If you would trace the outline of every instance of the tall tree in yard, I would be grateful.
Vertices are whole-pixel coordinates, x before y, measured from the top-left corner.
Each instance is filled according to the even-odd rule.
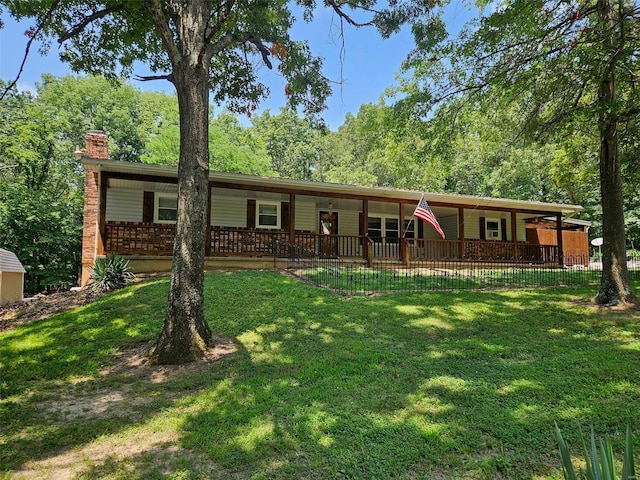
[[[257,78],[254,60],[258,59],[271,69],[274,61],[287,81],[286,92],[291,103],[302,107],[307,115],[317,115],[323,108],[330,89],[327,79],[321,74],[322,61],[312,55],[306,42],[296,42],[290,36],[289,31],[296,18],[292,12],[297,10],[305,21],[312,21],[316,7],[328,7],[340,21],[353,25],[375,24],[385,37],[397,30],[401,24],[428,13],[428,6],[390,3],[396,7],[373,11],[375,1],[359,0],[348,2],[300,0],[291,4],[285,1],[189,0],[124,0],[86,1],[34,0],[18,2],[2,0],[0,5],[18,18],[31,17],[36,19],[36,26],[27,34],[33,38],[57,38],[63,48],[61,56],[74,70],[113,76],[120,67],[123,74],[131,73],[134,60],[145,61],[157,75],[143,80],[162,79],[170,81],[175,87],[179,105],[180,127],[180,155],[178,169],[178,213],[169,296],[163,329],[150,353],[152,363],[183,363],[201,358],[206,347],[212,345],[212,334],[204,318],[203,297],[206,209],[209,172],[208,121],[209,91],[216,102],[224,102],[232,110],[250,112],[269,91]],[[353,18],[360,13],[370,15],[367,20]]]
[[[418,47],[405,63],[405,71],[413,73],[402,86],[406,96],[401,102],[415,106],[419,115],[426,109],[458,98],[464,93],[467,98],[499,93],[493,100],[498,109],[501,101],[516,101],[529,107],[526,124],[530,133],[542,138],[550,130],[558,131],[567,125],[596,124],[599,137],[599,157],[603,231],[603,271],[600,289],[595,300],[600,304],[632,303],[636,298],[630,284],[626,261],[625,232],[619,147],[619,126],[640,113],[640,97],[636,86],[640,72],[637,56],[640,48],[640,7],[637,2],[628,0],[508,0],[497,2],[478,0],[476,4],[482,6],[490,5],[493,11],[467,24],[455,39],[448,36],[443,26],[439,29],[416,29]]]

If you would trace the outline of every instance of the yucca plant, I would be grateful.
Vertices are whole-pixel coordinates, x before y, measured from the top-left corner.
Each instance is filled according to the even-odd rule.
[[[625,446],[621,476],[617,478],[615,470],[615,461],[611,442],[608,438],[596,440],[593,425],[590,429],[590,449],[588,449],[583,436],[581,435],[583,454],[586,466],[586,471],[580,469],[580,476],[576,475],[576,470],[573,465],[568,445],[562,435],[556,422],[555,430],[562,462],[564,476],[566,480],[636,480],[635,472],[633,447],[631,427],[627,425],[625,440]]]
[[[134,274],[129,270],[129,261],[116,254],[110,254],[105,257],[97,259],[90,271],[90,276],[91,282],[88,287],[95,292],[104,292],[122,288],[134,280]]]

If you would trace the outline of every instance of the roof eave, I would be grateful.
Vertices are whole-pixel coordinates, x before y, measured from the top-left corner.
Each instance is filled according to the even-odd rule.
[[[408,200],[417,202],[422,192],[416,191],[378,187],[366,187],[324,182],[320,182],[234,173],[218,172],[210,172],[210,180],[231,183],[239,183],[258,187],[265,186],[304,190],[326,196],[331,193],[346,193],[370,197]],[[433,202],[448,203],[454,205],[473,205],[477,210],[486,207],[510,209],[536,210],[542,212],[552,212],[572,214],[582,210],[581,206],[575,205],[506,199],[453,194],[435,193],[425,193],[426,200]],[[87,171],[98,172],[114,172],[160,176],[177,178],[177,167],[168,165],[159,165],[127,162],[121,161],[84,158],[81,162]]]

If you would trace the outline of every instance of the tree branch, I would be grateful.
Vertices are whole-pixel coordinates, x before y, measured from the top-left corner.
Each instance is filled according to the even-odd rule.
[[[255,45],[261,53],[263,61],[267,67],[272,70],[273,66],[269,58],[270,54],[270,50],[265,46],[259,38],[251,36],[247,41]]]
[[[206,43],[210,43],[216,33],[217,34],[222,28],[222,27],[226,22],[230,14],[232,9],[235,4],[235,0],[226,0],[224,7],[224,12],[220,13],[215,24],[208,27],[205,33],[205,39]]]
[[[635,107],[624,112],[619,115],[618,116],[618,121],[622,122],[626,122],[630,120],[633,117],[637,116],[640,112],[640,107]]]
[[[144,82],[148,81],[161,80],[167,80],[173,83],[173,75],[171,74],[168,74],[164,75],[158,75],[146,76],[134,75],[134,80]]]
[[[0,96],[0,101],[3,100],[8,93],[17,83],[23,71],[32,44],[42,29],[46,22],[48,22],[52,15],[54,10],[56,9],[60,2],[60,0],[54,0],[50,7],[39,22],[35,30],[29,32],[28,36],[30,37],[27,43],[23,59],[20,66],[19,71],[15,79],[9,83]]]
[[[145,0],[145,4],[152,17],[155,26],[172,64],[177,64],[181,58],[181,53],[174,40],[173,35],[164,17],[162,5],[160,0]]]
[[[84,30],[84,28],[92,22],[113,13],[124,10],[125,6],[124,4],[120,4],[97,12],[85,18],[68,31],[62,36],[58,39],[58,43],[61,44],[65,41],[75,36]]]
[[[365,23],[359,23],[354,20],[342,10],[342,5],[338,5],[334,0],[328,0],[328,3],[339,17],[344,20],[349,24],[356,27],[360,27],[369,26],[373,25],[373,20]]]

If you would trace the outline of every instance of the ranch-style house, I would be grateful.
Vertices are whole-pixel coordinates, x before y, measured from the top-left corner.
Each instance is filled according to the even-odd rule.
[[[573,263],[582,263],[588,254],[588,222],[572,219],[582,206],[426,192],[425,197],[445,235],[444,240],[430,224],[412,217],[422,192],[385,188],[356,186],[229,173],[212,172],[209,179],[208,218],[205,268],[247,268],[284,267],[290,255],[324,255],[349,259],[355,262],[410,262],[418,260],[457,262],[527,262],[560,266]],[[89,270],[96,258],[113,252],[127,257],[134,272],[169,271],[171,263],[177,207],[177,167],[108,160],[107,136],[97,130],[86,135],[86,149],[80,152],[85,173],[85,197],[81,285],[89,280]]]

